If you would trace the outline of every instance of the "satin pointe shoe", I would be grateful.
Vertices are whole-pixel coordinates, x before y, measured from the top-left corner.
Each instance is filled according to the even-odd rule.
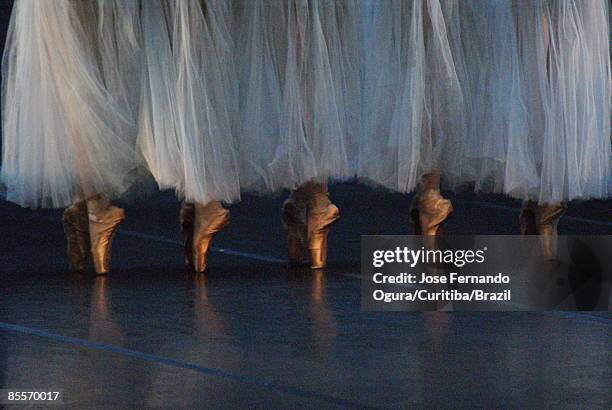
[[[95,270],[97,274],[107,274],[110,270],[111,252],[113,239],[119,226],[125,218],[125,214],[124,210],[118,207],[110,205],[108,208],[100,212],[88,212],[89,224],[89,233],[91,245],[91,251]]]
[[[561,217],[567,208],[566,204],[560,203],[549,205],[539,205],[533,201],[525,201],[521,210],[519,219],[520,223],[521,234],[526,235],[551,235],[556,234],[558,222]]]
[[[554,259],[556,254],[557,226],[560,218],[568,207],[562,203],[547,205],[538,205],[532,201],[527,201],[522,208],[520,216],[521,233],[524,235],[539,235],[543,255],[545,259]]]
[[[535,222],[538,234],[540,237],[540,243],[542,251],[542,254],[545,260],[555,260],[557,253],[557,241],[558,233],[557,228],[559,219],[562,216],[566,209],[566,204],[557,203],[559,204],[544,205],[538,206],[535,213]]]
[[[70,270],[74,272],[84,272],[89,258],[90,252],[89,224],[87,212],[86,202],[82,201],[76,203],[65,210],[62,217],[62,221],[63,227],[67,241],[67,254]]]
[[[230,223],[230,212],[222,206],[220,202],[214,201],[207,204],[202,204],[196,203],[194,206],[193,243],[193,263],[194,271],[200,273],[205,272],[207,265],[207,254],[210,248],[214,234],[224,229]]]
[[[311,261],[311,269],[321,269],[326,267],[327,257],[327,241],[329,230],[332,224],[337,221],[340,217],[339,209],[329,199],[326,192],[325,195],[327,204],[323,206],[317,206],[310,209],[308,215],[308,245]]]
[[[193,248],[193,235],[194,229],[195,207],[193,203],[183,202],[181,207],[180,216],[180,223],[184,249],[184,259],[186,267],[191,271],[194,271]]]
[[[292,265],[302,265],[308,263],[308,233],[306,215],[306,207],[293,198],[289,198],[283,203],[282,210],[282,220],[284,228],[286,232],[288,253],[289,260]]]
[[[538,206],[535,216],[535,221],[537,229],[539,235],[551,236],[557,234],[557,228],[559,220],[566,210],[567,206],[561,202],[556,204]]]
[[[417,194],[413,199],[410,209],[410,214],[412,222],[414,226],[414,235],[437,236],[442,234],[442,224],[452,215],[453,209],[451,201],[442,197],[439,190],[435,189],[429,189]]]

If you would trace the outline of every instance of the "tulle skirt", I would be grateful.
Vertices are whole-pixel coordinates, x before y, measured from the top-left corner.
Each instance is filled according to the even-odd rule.
[[[341,179],[352,175],[356,156],[358,134],[360,130],[360,57],[359,0],[328,1],[324,0],[237,0],[232,3],[236,19],[235,36],[240,104],[236,120],[242,189],[263,192],[296,187],[310,180]]]
[[[138,146],[146,164],[161,188],[175,189],[179,196],[191,202],[225,201],[231,202],[239,198],[240,190],[237,158],[232,123],[237,106],[236,83],[234,71],[230,8],[228,2],[188,0],[182,1],[151,0],[142,3],[142,25],[144,53],[142,103],[140,114]]]
[[[459,3],[460,26],[460,54],[467,68],[462,75],[469,115],[469,132],[457,161],[462,167],[457,182],[474,182],[477,190],[501,192],[520,198],[552,203],[575,199],[608,198],[611,187],[610,105],[610,72],[608,2],[604,0],[584,1],[521,1],[474,0]]]
[[[408,192],[414,189],[422,175],[432,172],[441,172],[454,177],[460,170],[455,161],[457,150],[462,147],[466,132],[466,124],[463,97],[459,73],[460,67],[456,65],[450,41],[459,37],[449,37],[449,30],[458,31],[456,2],[425,1],[421,0],[391,0],[387,1],[364,1],[363,6],[362,21],[364,57],[362,118],[363,122],[358,145],[357,176],[371,183],[401,192]]]
[[[14,5],[2,63],[2,105],[3,139],[1,185],[6,199],[26,207],[61,207],[95,194],[118,195],[128,188],[135,165],[134,144],[136,129],[134,121],[135,101],[128,90],[128,83],[134,79],[138,48],[136,34],[136,3],[132,1],[55,1],[19,0]]]
[[[473,183],[478,191],[502,192],[515,197],[549,203],[575,199],[608,198],[612,189],[612,155],[610,136],[611,83],[609,41],[609,6],[607,0],[469,0],[360,0],[180,0],[64,0],[60,1],[22,0],[15,3],[4,54],[2,94],[3,143],[0,187],[7,199],[28,207],[60,207],[95,194],[119,195],[131,185],[135,168],[142,159],[162,188],[172,188],[190,202],[235,201],[243,189],[264,192],[296,187],[311,180],[342,179],[354,176],[400,192],[410,192],[425,173],[440,172],[450,188]]]

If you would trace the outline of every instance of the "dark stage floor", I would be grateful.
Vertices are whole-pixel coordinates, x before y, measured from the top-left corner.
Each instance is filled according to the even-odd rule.
[[[232,207],[232,225],[216,238],[207,275],[187,274],[183,268],[177,221],[179,204],[171,194],[155,195],[127,206],[127,219],[115,241],[114,272],[107,277],[67,274],[60,211],[28,211],[0,201],[0,389],[63,389],[65,403],[75,407],[268,408],[420,407],[601,408],[612,408],[612,313],[512,312],[364,313],[360,311],[359,234],[408,234],[407,213],[410,198],[347,184],[332,187],[332,196],[341,209],[342,218],[331,233],[330,269],[317,273],[286,267],[282,226],[278,218],[283,197],[266,198],[246,196],[241,204]],[[445,230],[452,234],[517,234],[518,203],[494,196],[465,195],[454,196],[455,214]],[[612,234],[610,201],[574,205],[559,224],[561,233]]]

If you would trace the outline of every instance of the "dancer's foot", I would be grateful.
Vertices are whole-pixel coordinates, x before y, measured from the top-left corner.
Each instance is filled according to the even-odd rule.
[[[559,220],[566,210],[567,206],[561,202],[556,204],[538,206],[535,217],[537,229],[539,234],[548,236],[557,234],[557,228]]]
[[[292,264],[304,264],[309,262],[312,269],[325,268],[327,261],[327,239],[330,227],[340,217],[338,209],[330,200],[326,183],[321,183],[312,181],[302,185],[291,193],[291,197],[283,204],[283,223],[287,233],[289,259]]]
[[[438,189],[428,189],[417,193],[413,200],[410,209],[410,214],[414,227],[414,231],[415,235],[435,236],[442,234],[442,225],[449,217],[453,213],[453,208],[450,200],[443,198]]]
[[[110,268],[112,243],[116,232],[119,226],[125,218],[125,213],[123,209],[109,204],[104,210],[90,207],[88,202],[89,236],[90,236],[91,250],[95,271],[99,274],[105,274],[109,272]]]
[[[551,235],[557,232],[558,221],[568,207],[564,203],[560,203],[548,205],[539,205],[533,201],[525,201],[521,210],[520,217],[521,234],[526,235]]]
[[[224,229],[230,223],[230,215],[229,210],[225,209],[219,201],[213,201],[206,204],[195,203],[194,208],[193,239],[193,267],[195,272],[201,273],[205,271],[207,264],[207,254],[210,248],[214,234]]]
[[[520,216],[521,233],[524,235],[539,235],[542,249],[543,256],[547,259],[553,259],[556,254],[557,224],[560,218],[568,207],[562,203],[546,205],[538,205],[532,201],[528,201],[524,203]]]
[[[70,269],[74,272],[81,272],[85,270],[90,253],[89,222],[87,212],[87,207],[85,201],[80,201],[69,207],[64,212],[62,218],[62,222],[67,242],[67,253]]]
[[[339,209],[330,201],[327,193],[325,193],[325,200],[319,199],[319,202],[327,202],[327,205],[319,205],[309,211],[308,218],[308,246],[310,253],[312,269],[321,269],[326,267],[327,259],[327,241],[329,230],[332,224],[340,218]]]

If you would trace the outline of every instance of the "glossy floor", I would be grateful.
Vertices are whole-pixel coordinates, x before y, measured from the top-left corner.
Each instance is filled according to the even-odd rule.
[[[242,204],[232,207],[233,225],[216,239],[209,272],[205,276],[186,273],[182,266],[177,226],[178,204],[171,195],[156,195],[128,206],[128,219],[116,240],[113,273],[107,277],[65,274],[64,243],[58,211],[28,211],[0,202],[0,389],[63,389],[65,403],[79,407],[337,408],[356,407],[396,408],[419,407],[609,408],[612,401],[609,387],[612,380],[612,315],[608,313],[529,312],[365,313],[360,310],[360,285],[358,277],[359,233],[408,233],[406,218],[409,198],[369,190],[353,185],[333,186],[332,193],[344,216],[330,237],[330,269],[318,273],[286,267],[282,231],[277,215],[283,198],[246,197]],[[454,198],[456,212],[446,231],[453,233],[516,233],[516,203],[499,198],[464,195]],[[605,217],[611,203],[599,203],[575,206],[561,222],[562,232],[610,234],[612,226]]]

